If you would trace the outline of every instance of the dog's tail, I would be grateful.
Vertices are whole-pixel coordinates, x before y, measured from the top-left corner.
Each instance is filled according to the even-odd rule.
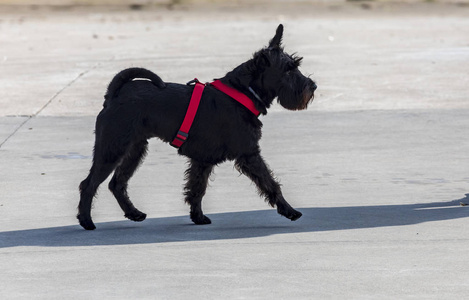
[[[121,87],[126,83],[134,79],[139,78],[148,79],[159,88],[165,88],[166,85],[159,76],[152,72],[146,69],[142,68],[129,68],[123,70],[116,75],[112,80],[109,85],[105,97],[105,104],[117,95]]]

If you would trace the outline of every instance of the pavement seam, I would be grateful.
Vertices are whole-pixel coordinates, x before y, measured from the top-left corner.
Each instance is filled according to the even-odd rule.
[[[32,117],[33,116],[28,116],[28,118],[19,125],[2,143],[0,143],[0,150],[4,144],[14,135],[20,130],[18,129],[21,129]]]
[[[75,78],[66,85],[50,98],[38,111],[29,117],[29,119],[38,115],[46,108],[51,104],[54,99],[55,99],[64,91],[69,87],[72,85],[79,79],[88,73],[93,70],[98,66],[96,65],[90,69],[82,72]]]
[[[48,107],[53,100],[57,98],[60,94],[73,84],[79,79],[91,71],[95,69],[98,65],[96,65],[91,68],[80,73],[72,80],[61,89],[54,94],[37,112],[32,114],[28,116],[26,120],[21,123],[4,141],[0,143],[0,150],[4,144],[11,138],[22,128],[34,117],[38,116],[44,109]]]

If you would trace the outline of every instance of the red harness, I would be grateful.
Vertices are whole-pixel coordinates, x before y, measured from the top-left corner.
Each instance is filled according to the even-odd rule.
[[[203,84],[199,82],[196,77],[193,81],[189,82],[189,84],[194,82],[195,84],[194,88],[187,111],[185,117],[181,126],[175,138],[170,144],[176,148],[181,147],[188,137],[188,134],[193,122],[196,115],[203,91],[206,85],[210,85],[229,96],[240,103],[252,112],[254,115],[259,116],[260,112],[256,109],[254,103],[249,97],[235,89],[223,84],[220,80],[216,80],[211,83]]]

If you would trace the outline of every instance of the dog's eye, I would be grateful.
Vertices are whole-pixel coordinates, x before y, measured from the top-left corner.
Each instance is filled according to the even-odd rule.
[[[286,75],[290,75],[296,68],[297,70],[297,65],[294,64],[294,63],[290,63],[292,64],[289,64],[285,73]]]

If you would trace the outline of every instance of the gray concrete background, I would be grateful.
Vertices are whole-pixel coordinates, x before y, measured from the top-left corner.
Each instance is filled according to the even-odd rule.
[[[221,299],[464,299],[469,291],[467,252],[469,245],[468,217],[469,189],[468,157],[469,9],[465,4],[418,3],[296,3],[277,1],[273,5],[229,3],[144,7],[140,10],[128,10],[124,7],[22,7],[0,6],[0,286],[3,299]],[[75,219],[79,183],[87,174],[91,161],[94,120],[100,109],[107,84],[114,74],[125,67],[142,66],[157,72],[165,81],[185,82],[195,77],[207,81],[223,75],[268,42],[280,22],[285,25],[285,50],[304,56],[303,72],[312,74],[319,87],[315,100],[307,112],[288,112],[276,105],[264,118],[263,155],[281,181],[286,198],[305,215],[295,223],[279,216],[259,198],[250,182],[226,163],[217,168],[204,201],[205,212],[214,222],[208,226],[192,226],[182,196],[184,161],[173,148],[153,139],[145,162],[130,183],[129,192],[136,206],[149,215],[143,224],[126,220],[104,184],[95,202],[93,214],[98,230],[89,233],[81,229]]]

